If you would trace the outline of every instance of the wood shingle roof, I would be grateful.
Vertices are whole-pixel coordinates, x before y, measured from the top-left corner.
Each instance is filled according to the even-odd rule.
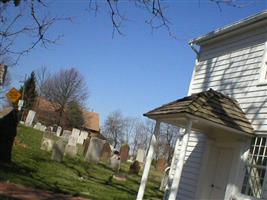
[[[150,111],[143,115],[152,118],[162,116],[180,114],[187,114],[213,122],[218,124],[238,130],[246,133],[253,134],[253,129],[245,114],[240,107],[237,101],[225,95],[211,89],[210,90],[191,95],[164,105]]]

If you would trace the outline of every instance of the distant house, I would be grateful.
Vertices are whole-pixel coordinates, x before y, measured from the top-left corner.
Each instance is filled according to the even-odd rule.
[[[38,98],[35,105],[34,109],[36,112],[35,122],[36,121],[41,122],[41,123],[46,125],[51,126],[57,123],[58,115],[57,111],[56,111],[54,106],[51,102],[46,100],[42,98]],[[83,114],[84,122],[85,122],[82,128],[93,133],[98,133],[100,132],[99,121],[99,114],[95,112],[91,112],[84,110],[83,109]],[[65,127],[68,128],[73,128],[71,127]]]
[[[155,134],[152,138],[143,175],[138,194],[137,199],[142,199],[149,169],[154,147],[161,122],[168,123],[182,128],[181,136],[176,145],[164,199],[176,200],[203,199],[246,200],[267,199],[267,10],[222,28],[190,41],[190,45],[197,54],[196,64],[193,73],[187,97],[172,102],[159,107],[145,114],[149,118],[156,120]]]

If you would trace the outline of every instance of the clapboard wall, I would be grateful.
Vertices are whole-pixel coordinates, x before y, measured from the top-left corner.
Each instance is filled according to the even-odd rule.
[[[259,85],[260,73],[263,73],[262,68],[265,63],[263,60],[266,51],[267,31],[267,24],[257,27],[253,27],[253,29],[244,31],[230,37],[200,45],[200,54],[194,70],[194,74],[192,78],[189,93],[196,93],[207,90],[210,88],[223,93],[237,100],[255,129],[256,133],[267,133],[267,85]]]
[[[206,138],[204,134],[198,133],[192,131],[189,138],[188,145],[186,151],[186,155],[184,160],[184,164],[181,178],[181,182],[180,182],[177,196],[176,200],[190,200],[195,199],[200,169],[201,167],[202,154],[203,155]],[[181,141],[177,149],[176,153],[178,154],[174,155],[174,160],[171,167],[170,174],[169,187],[171,187],[172,181],[175,171],[177,168],[177,164],[179,156],[179,154],[181,146]],[[165,197],[165,199],[168,199],[168,193]]]

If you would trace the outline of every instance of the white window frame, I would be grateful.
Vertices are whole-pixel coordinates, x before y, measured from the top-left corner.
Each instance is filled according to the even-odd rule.
[[[267,74],[267,40],[265,43],[263,58],[261,65],[260,74],[258,86],[265,85],[267,85],[267,76],[266,78]]]

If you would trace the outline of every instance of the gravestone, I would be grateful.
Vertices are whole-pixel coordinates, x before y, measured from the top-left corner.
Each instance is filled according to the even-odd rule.
[[[41,125],[40,130],[40,131],[45,132],[46,130],[46,126],[45,125]]]
[[[0,163],[4,163],[12,161],[11,160],[11,156],[13,144],[15,138],[17,133],[17,125],[18,123],[17,114],[16,110],[11,107],[3,109],[0,113],[0,133],[1,131],[0,138]]]
[[[142,149],[138,149],[137,153],[136,160],[141,163],[144,163],[145,159],[146,152],[144,152],[146,151]]]
[[[40,130],[42,125],[40,122],[37,122],[34,126],[33,128],[37,130]]]
[[[60,137],[62,137],[64,141],[68,141],[71,134],[71,131],[67,130],[64,130],[62,136]]]
[[[127,144],[123,144],[120,149],[120,158],[121,162],[126,162],[128,158],[129,150],[129,145]]]
[[[52,150],[52,152],[51,159],[59,162],[62,162],[64,155],[65,149],[65,145],[63,139],[58,140],[56,143],[54,143]]]
[[[65,152],[64,154],[69,156],[74,157],[77,155],[78,151],[78,150],[77,146],[70,145],[66,145]]]
[[[102,149],[105,142],[105,141],[95,137],[92,137],[90,141],[90,142],[87,152],[85,156],[85,160],[91,162],[97,162],[95,163],[99,162],[101,154]]]
[[[85,156],[87,152],[90,142],[90,138],[91,140],[90,136],[88,139],[87,137],[84,141],[83,146],[84,147],[83,154]]]
[[[36,112],[32,110],[29,110],[28,114],[25,121],[25,125],[28,126],[32,126],[32,125]]]
[[[81,131],[77,141],[78,144],[83,144],[85,139],[88,137],[88,132],[84,131]]]
[[[110,145],[108,142],[105,142],[102,149],[100,157],[100,160],[106,162],[110,161],[110,159],[112,152]]]
[[[112,168],[115,172],[119,172],[121,163],[120,156],[118,151],[115,151],[111,158],[110,159],[110,164],[111,170]]]
[[[56,134],[59,138],[60,136],[62,131],[62,127],[60,126],[58,126],[56,132]]]
[[[167,163],[166,159],[162,158],[160,159],[158,159],[156,163],[156,170],[161,171],[159,172],[164,172],[164,171],[166,168],[168,164]]]
[[[134,174],[138,175],[139,171],[140,171],[141,167],[138,161],[136,160],[130,165],[129,172],[130,174]]]
[[[43,138],[48,138],[53,139],[54,134],[48,131],[45,131],[43,134]]]
[[[68,144],[68,145],[72,146],[76,146],[77,142],[77,140],[78,138],[72,135],[69,137]]]
[[[75,128],[73,128],[72,131],[71,135],[78,138],[80,134],[80,130]]]
[[[52,150],[54,143],[53,139],[44,137],[42,140],[41,145],[41,149],[46,151],[50,151],[48,152],[52,151]]]

